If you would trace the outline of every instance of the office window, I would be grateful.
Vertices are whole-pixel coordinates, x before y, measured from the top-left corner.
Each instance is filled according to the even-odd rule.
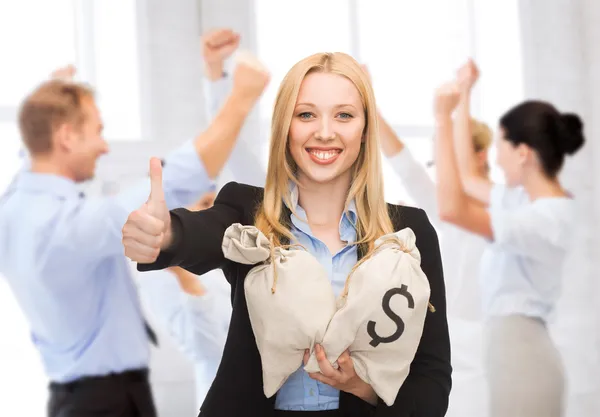
[[[17,107],[25,95],[42,80],[46,79],[52,70],[67,63],[75,62],[77,54],[75,40],[75,13],[72,0],[21,0],[0,2],[0,49],[2,56],[2,64],[0,68],[0,106],[7,107]]]
[[[373,83],[379,105],[389,122],[394,125],[421,128],[432,125],[432,105],[435,88],[443,82],[454,77],[456,69],[471,54],[469,10],[467,6],[468,0],[427,0],[423,1],[401,0],[374,1],[358,0],[358,37],[360,58],[367,64],[372,75]]]
[[[255,0],[256,30],[258,56],[266,65],[272,73],[271,82],[260,103],[260,110],[261,118],[270,120],[274,101],[278,87],[288,70],[301,59],[318,52],[329,52],[338,51],[351,53],[351,30],[350,11],[347,0],[307,0],[300,2],[295,2],[276,0]]]
[[[98,104],[101,111],[105,127],[105,137],[110,140],[138,140],[142,139],[141,120],[140,77],[138,53],[137,32],[136,0],[94,0],[92,6],[93,25],[94,31],[91,38],[93,51],[93,84],[98,90]]]
[[[0,121],[14,121],[18,107],[26,94],[47,78],[53,70],[68,64],[76,64],[78,71],[76,79],[90,83],[95,88],[105,124],[105,137],[109,140],[141,140],[140,91],[137,36],[137,0],[21,0],[0,3],[0,49],[4,63],[0,68]]]

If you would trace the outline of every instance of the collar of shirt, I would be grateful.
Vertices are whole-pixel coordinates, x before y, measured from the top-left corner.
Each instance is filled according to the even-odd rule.
[[[48,193],[64,199],[71,198],[78,198],[80,195],[80,191],[76,183],[72,180],[58,175],[50,174],[35,173],[30,171],[24,171],[19,173],[14,184],[14,188],[25,191],[29,191],[37,193]]]
[[[284,202],[292,212],[291,217],[291,222],[295,228],[309,236],[314,236],[307,221],[306,211],[298,204],[299,193],[298,186],[295,182],[291,181],[289,183],[290,198],[292,207],[288,206],[287,202]],[[342,215],[339,224],[340,239],[350,244],[355,242],[357,233],[356,229],[357,219],[357,212],[355,202],[356,201],[352,200]]]

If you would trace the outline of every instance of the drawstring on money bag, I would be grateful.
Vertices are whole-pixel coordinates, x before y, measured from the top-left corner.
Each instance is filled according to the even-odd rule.
[[[271,288],[271,294],[275,294],[276,290],[276,286],[278,278],[278,274],[275,259],[275,253],[276,247],[274,243],[274,237],[275,236],[271,235],[270,242],[270,261],[272,265],[273,269],[273,284]],[[291,244],[287,245],[282,245],[277,248],[281,249],[285,249],[296,248],[298,247],[306,250],[306,248],[300,244]],[[283,253],[281,257],[284,257]]]
[[[367,254],[358,262],[354,266],[350,272],[345,282],[345,285],[341,297],[346,298],[348,294],[349,288],[349,283],[352,276],[359,266],[369,259],[381,250],[385,245],[390,244],[396,245],[398,249],[407,254],[411,253],[405,246],[403,242],[396,236],[391,236],[380,243],[377,247],[373,249]],[[431,313],[434,313],[436,310],[434,306],[428,301],[428,308]]]
[[[278,279],[278,275],[276,266],[275,261],[275,250],[274,239],[273,234],[270,239],[270,261],[272,265],[273,269],[273,284],[271,288],[271,293],[275,295],[276,288],[276,284]]]

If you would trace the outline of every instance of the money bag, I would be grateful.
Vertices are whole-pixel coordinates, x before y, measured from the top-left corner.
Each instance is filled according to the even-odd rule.
[[[375,242],[374,249],[360,261],[349,275],[344,291],[338,300],[338,308],[327,329],[322,345],[330,363],[337,368],[337,358],[348,349],[356,372],[362,380],[371,385],[378,396],[388,405],[393,404],[400,388],[408,374],[422,335],[425,318],[429,304],[430,291],[429,282],[420,265],[421,260],[414,233],[409,227],[398,232],[382,236]],[[319,366],[313,350],[304,369],[308,372],[319,372]]]
[[[250,265],[257,264],[246,276],[244,282],[244,290],[251,324],[261,359],[263,374],[263,390],[267,398],[273,396],[291,375],[301,367],[305,350],[313,347],[315,343],[321,343],[330,320],[335,312],[336,304],[335,297],[327,273],[315,257],[306,251],[293,245],[275,247],[257,227],[234,224],[226,230],[222,244],[223,252],[226,258],[236,262]]]

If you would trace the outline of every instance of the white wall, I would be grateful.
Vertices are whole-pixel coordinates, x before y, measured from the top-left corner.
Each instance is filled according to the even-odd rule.
[[[600,144],[597,140],[600,136],[600,50],[598,46],[600,42],[600,2],[593,0],[585,0],[580,11],[581,31],[585,41],[584,65],[587,71],[587,84],[585,88],[588,95],[589,117],[586,130],[592,162],[586,169],[582,176],[592,179],[592,188],[588,191],[592,194],[593,208],[590,216],[592,232],[595,237],[588,252],[592,261],[590,267],[590,277],[595,287],[590,289],[590,297],[583,301],[594,307],[596,311],[590,312],[596,319],[596,327],[595,340],[590,337],[586,342],[588,352],[586,356],[592,356],[595,351],[595,364],[588,371],[588,375],[596,384],[595,393],[590,393],[590,407],[595,416],[600,415],[600,359],[600,307],[597,300],[600,295],[600,284],[598,280],[600,273],[600,241],[598,237],[600,226]]]
[[[563,172],[562,180],[568,189],[575,194],[579,209],[579,229],[573,232],[579,237],[565,271],[564,294],[559,307],[558,318],[552,330],[561,350],[569,379],[570,398],[568,415],[574,417],[590,417],[600,415],[600,406],[598,402],[599,374],[598,324],[599,312],[595,301],[598,295],[597,273],[600,267],[598,255],[599,205],[600,200],[598,175],[594,175],[594,164],[600,163],[600,147],[596,140],[600,118],[598,111],[598,90],[600,79],[598,71],[592,71],[594,62],[596,70],[600,69],[600,55],[597,51],[600,35],[597,26],[600,21],[600,8],[597,0],[555,0],[551,1],[524,0],[520,2],[525,97],[550,100],[563,111],[571,111],[580,114],[586,123],[587,144],[575,157],[568,161]]]

